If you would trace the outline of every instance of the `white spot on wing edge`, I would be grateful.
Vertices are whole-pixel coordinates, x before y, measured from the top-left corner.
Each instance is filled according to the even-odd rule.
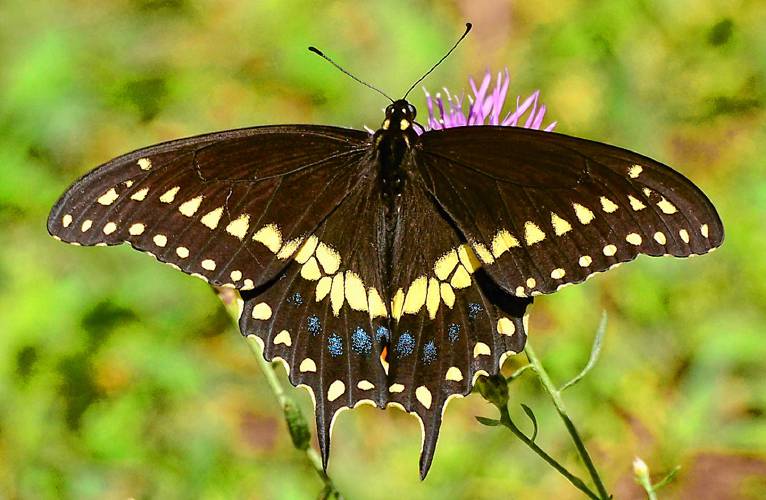
[[[137,161],[137,165],[138,165],[140,169],[145,171],[151,169],[152,165],[151,159],[147,158],[142,158]]]
[[[97,202],[102,205],[107,206],[111,205],[118,197],[118,194],[115,188],[111,188],[105,193],[97,199]]]

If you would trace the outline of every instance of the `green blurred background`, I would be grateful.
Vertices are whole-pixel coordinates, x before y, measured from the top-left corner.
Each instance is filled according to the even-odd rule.
[[[396,96],[442,54],[470,19],[476,28],[461,48],[426,81],[429,88],[467,89],[467,76],[508,67],[514,78],[511,93],[526,95],[538,87],[561,132],[622,145],[673,165],[703,188],[718,207],[727,229],[725,246],[711,255],[686,261],[646,258],[536,302],[532,310],[530,338],[552,374],[561,383],[584,365],[602,309],[610,318],[604,351],[593,373],[564,396],[610,489],[619,498],[642,498],[630,475],[633,456],[642,456],[658,476],[680,463],[680,479],[662,494],[669,498],[764,498],[766,494],[766,343],[763,336],[766,317],[766,6],[757,0],[596,0],[361,2],[356,1],[130,0],[103,2],[2,0],[0,10],[0,498],[49,499],[314,498],[322,485],[301,454],[293,450],[277,405],[243,340],[208,286],[127,248],[75,248],[51,240],[44,229],[48,210],[73,179],[113,156],[150,143],[219,129],[292,122],[378,127],[386,102],[306,51],[314,43],[359,75]],[[505,431],[479,426],[472,417],[495,413],[479,396],[453,402],[447,411],[433,468],[425,483],[418,480],[419,425],[397,409],[383,412],[367,407],[343,413],[335,426],[330,473],[347,498],[580,498],[574,489]],[[511,398],[535,408],[542,429],[538,441],[571,468],[581,470],[564,429],[536,381],[528,373],[511,386]],[[289,389],[310,415],[311,404],[306,392]],[[423,112],[423,96],[416,90],[411,99]],[[523,362],[511,359],[507,371]],[[514,402],[519,423],[525,418]]]

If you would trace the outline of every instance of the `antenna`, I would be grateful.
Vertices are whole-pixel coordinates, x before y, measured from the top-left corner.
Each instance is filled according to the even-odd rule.
[[[472,28],[472,23],[466,23],[466,30],[462,35],[447,53],[430,69],[408,89],[403,98],[406,99],[407,95],[414,89],[416,85],[422,81],[442,63],[457,47],[468,34]]]
[[[359,83],[379,93],[394,103],[394,100],[382,91],[379,89],[368,83],[363,81],[352,74],[333,61],[331,58],[326,55],[320,50],[313,46],[309,46],[308,50],[318,55],[330,63],[340,71]]]

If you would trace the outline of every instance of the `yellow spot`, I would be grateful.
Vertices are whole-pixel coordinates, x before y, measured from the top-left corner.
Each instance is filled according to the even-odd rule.
[[[299,364],[299,370],[301,373],[312,372],[316,372],[317,368],[316,363],[310,358],[306,358]]]
[[[434,268],[434,272],[440,280],[446,280],[447,278],[458,262],[458,257],[457,252],[453,249],[438,259],[435,264]]]
[[[135,183],[131,180],[128,180],[124,182],[125,186],[128,188],[133,187],[131,186]]]
[[[203,196],[200,195],[189,200],[181,204],[178,208],[179,212],[183,215],[187,217],[192,217],[198,210],[203,199]]]
[[[148,188],[142,188],[131,195],[130,199],[132,200],[139,201],[143,201],[146,197],[149,190]]]
[[[223,212],[223,207],[219,207],[204,215],[200,220],[201,223],[212,230],[216,229],[218,225]]]
[[[531,277],[526,280],[526,284],[529,289],[534,288],[536,285],[536,279]]]
[[[657,203],[657,205],[663,213],[668,214],[673,214],[677,212],[677,208],[670,202],[666,198],[662,197],[661,201]]]
[[[432,401],[432,395],[428,388],[424,386],[420,386],[416,389],[415,394],[417,399],[426,409],[430,409]]]
[[[563,219],[553,212],[551,212],[551,221],[554,231],[557,236],[560,236],[571,230],[572,228],[571,224],[567,221]]]
[[[284,244],[277,254],[277,258],[281,260],[287,259],[293,255],[302,241],[302,238],[298,238],[291,240]]]
[[[400,288],[395,294],[392,300],[392,316],[397,320],[402,316],[402,310],[404,302],[404,291]]]
[[[407,292],[403,307],[403,311],[407,314],[416,314],[422,307],[425,303],[426,299],[428,280],[424,275],[415,279],[411,284]]]
[[[209,271],[214,271],[216,268],[216,263],[214,260],[210,259],[204,259],[201,263],[201,267]]]
[[[473,353],[473,358],[477,358],[482,355],[490,355],[491,353],[490,347],[486,344],[482,342],[477,342],[474,348]]]
[[[637,246],[641,244],[642,242],[642,238],[639,234],[635,233],[630,233],[625,238],[627,242],[633,245]]]
[[[107,192],[97,199],[97,202],[105,206],[111,205],[118,197],[118,193],[116,191],[114,187],[107,191]]]
[[[145,230],[145,225],[140,223],[134,223],[136,224],[132,224],[129,228],[129,234],[133,236],[137,236],[142,234]]]
[[[339,269],[341,261],[340,256],[336,250],[329,246],[323,243],[319,243],[316,249],[316,256],[323,268],[326,274],[334,274]]]
[[[389,392],[392,393],[399,393],[403,392],[405,388],[404,385],[397,383],[393,384],[389,387]]]
[[[386,317],[388,313],[385,304],[381,298],[377,290],[372,287],[368,289],[368,306],[370,314],[370,318],[372,319],[376,317]]]
[[[103,228],[103,233],[107,235],[111,234],[116,231],[117,227],[117,225],[113,222],[108,222]]]
[[[679,235],[684,242],[688,244],[690,240],[689,234],[687,230],[683,229],[682,229],[680,230],[679,231]]]
[[[506,230],[501,230],[494,237],[491,245],[493,254],[495,258],[500,257],[503,253],[511,248],[520,246],[519,241]]]
[[[700,228],[700,232],[703,237],[708,238],[709,236],[709,231],[708,224],[702,224]]]
[[[153,237],[153,242],[159,247],[165,247],[167,243],[167,237],[162,234],[158,234]]]
[[[454,288],[460,289],[469,287],[471,283],[471,279],[470,275],[467,271],[463,265],[459,265],[452,278],[450,281],[450,285]]]
[[[305,263],[312,255],[318,243],[317,236],[311,235],[301,247],[296,254],[294,258],[295,261],[301,264]]]
[[[440,283],[440,292],[441,300],[451,309],[453,308],[455,301],[455,296],[454,291],[450,284],[446,283]]]
[[[235,270],[230,273],[230,277],[233,282],[237,282],[241,280],[243,275],[242,275],[241,271],[237,270]]]
[[[527,297],[526,291],[525,291],[524,287],[520,286],[518,286],[515,290],[514,295],[516,295],[518,297]]]
[[[589,255],[584,255],[579,258],[578,263],[581,267],[589,267],[592,263],[592,259]]]
[[[249,222],[250,216],[247,214],[242,214],[236,219],[230,222],[225,229],[227,233],[232,235],[241,240],[244,238],[249,228]]]
[[[304,279],[313,281],[318,280],[322,277],[318,264],[315,258],[311,257],[301,268],[300,274]]]
[[[452,365],[447,371],[445,376],[445,380],[447,380],[459,382],[463,380],[463,375],[461,371],[458,367]]]
[[[326,276],[321,278],[317,284],[315,300],[318,302],[325,298],[329,293],[331,289],[332,281],[331,277]]]
[[[460,261],[467,271],[472,274],[481,267],[481,263],[476,256],[476,255],[469,245],[465,244],[461,244],[458,248],[458,254]]]
[[[390,121],[389,119],[385,119],[382,125],[383,130],[388,130],[390,126]]]
[[[642,191],[643,191],[644,195],[648,198],[651,196],[652,192],[652,190],[646,187],[644,187]]]
[[[405,130],[410,126],[410,122],[408,120],[404,119],[403,118],[400,122],[400,130]]]
[[[516,330],[514,323],[508,318],[504,317],[498,320],[497,325],[497,330],[500,335],[512,336]]]
[[[580,223],[585,224],[589,224],[595,217],[594,213],[586,207],[582,205],[577,203],[573,203],[572,205],[575,211],[576,216],[580,222]]]
[[[538,226],[531,221],[527,221],[525,224],[525,240],[527,245],[530,246],[534,244],[544,240],[546,235]]]
[[[292,341],[289,331],[283,330],[273,338],[273,342],[275,345],[282,344],[287,345],[285,346],[291,347]]]
[[[610,244],[603,247],[603,254],[606,256],[613,256],[617,253],[617,248],[614,244]]]
[[[357,387],[358,389],[366,391],[369,390],[374,389],[374,384],[373,384],[367,380],[362,380],[358,382]]]
[[[635,164],[630,167],[629,166],[628,173],[629,177],[634,179],[639,177],[639,176],[643,170],[643,168],[639,165]]]
[[[276,224],[269,224],[259,229],[253,236],[252,239],[261,243],[267,247],[272,253],[277,253],[282,245],[282,236],[280,231]]]
[[[435,319],[437,310],[438,310],[440,299],[439,285],[439,281],[434,278],[430,278],[428,282],[428,286],[426,300],[426,307],[428,311],[430,319]]]
[[[329,387],[327,393],[327,401],[331,402],[337,399],[345,392],[346,388],[344,382],[337,380],[331,383]]]
[[[331,304],[334,316],[338,316],[344,302],[344,276],[342,272],[336,274],[333,278],[330,295]]]
[[[473,246],[474,250],[480,259],[484,264],[494,264],[494,257],[484,245],[480,243],[474,243]]]
[[[667,241],[665,234],[661,232],[656,232],[653,237],[656,242],[661,245],[666,245]]]
[[[70,226],[72,222],[73,218],[71,214],[65,214],[62,219],[62,224],[64,228],[66,228]]]
[[[551,278],[558,280],[563,278],[564,277],[566,273],[564,269],[562,268],[556,268],[550,273]]]
[[[603,211],[607,213],[613,213],[620,207],[607,197],[600,197],[600,201]]]
[[[258,320],[267,320],[271,318],[272,314],[272,310],[270,306],[264,302],[261,302],[254,306],[252,313],[252,318]]]
[[[244,280],[241,290],[250,290],[254,289],[254,282],[250,279],[249,278]]]
[[[368,311],[367,296],[364,285],[360,277],[355,273],[351,271],[346,271],[344,288],[345,286],[345,298],[352,310],[361,311]],[[319,256],[319,252],[317,252],[317,256]]]
[[[152,163],[150,159],[146,158],[142,158],[137,161],[137,163],[141,170],[146,170],[144,171],[151,169],[152,165]]]
[[[189,257],[190,253],[189,249],[185,247],[177,247],[176,249],[176,253],[180,258],[184,259]]]
[[[642,203],[642,202],[631,195],[628,196],[631,207],[634,211],[639,211],[647,207]]]
[[[163,194],[159,198],[162,203],[170,203],[174,201],[176,195],[180,189],[180,187],[176,186],[167,191]]]

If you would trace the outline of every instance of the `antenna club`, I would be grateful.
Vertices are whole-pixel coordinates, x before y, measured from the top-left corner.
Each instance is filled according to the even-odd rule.
[[[313,46],[309,46],[308,49],[310,51],[318,55],[323,56],[324,56],[323,52]]]

